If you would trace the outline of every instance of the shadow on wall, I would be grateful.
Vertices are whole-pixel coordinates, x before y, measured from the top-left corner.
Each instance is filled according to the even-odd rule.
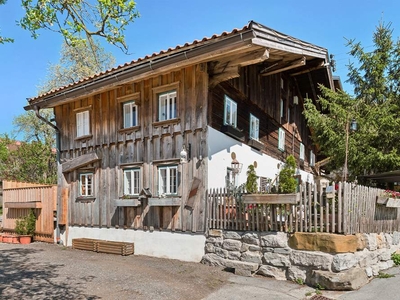
[[[68,299],[101,299],[95,296],[84,294],[84,288],[79,286],[83,281],[91,281],[93,278],[71,278],[67,281],[58,279],[59,275],[58,270],[64,265],[60,264],[43,264],[37,263],[28,257],[43,250],[24,249],[15,248],[7,250],[2,250],[0,256],[0,298],[3,299]]]

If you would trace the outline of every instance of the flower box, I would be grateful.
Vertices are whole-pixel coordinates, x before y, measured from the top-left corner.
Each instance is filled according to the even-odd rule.
[[[385,197],[377,196],[377,198],[376,203],[381,205],[385,205],[387,207],[395,208],[400,207],[400,199],[396,198],[389,197]]]
[[[250,139],[248,143],[249,146],[256,149],[260,151],[264,150],[265,147],[263,143],[254,139]]]
[[[131,199],[115,199],[114,202],[114,206],[123,207],[136,207],[141,205],[141,203],[139,199],[135,199],[129,198]]]
[[[223,125],[221,128],[221,132],[222,132],[230,136],[243,142],[244,140],[244,132],[241,130],[235,127],[228,125]]]
[[[251,194],[243,195],[243,202],[245,203],[260,204],[296,204],[300,202],[300,193],[293,193],[291,194]]]

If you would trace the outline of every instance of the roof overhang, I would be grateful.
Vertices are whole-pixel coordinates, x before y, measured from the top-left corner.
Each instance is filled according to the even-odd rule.
[[[250,22],[248,26],[241,29],[208,38],[161,52],[115,68],[46,93],[33,98],[28,99],[29,105],[25,106],[25,110],[50,108],[96,94],[130,82],[136,81],[187,66],[192,64],[219,60],[226,57],[246,53],[249,61],[241,61],[241,66],[267,59],[273,61],[283,60],[287,69],[296,62],[290,64],[290,60],[301,59],[302,61],[319,59],[325,62],[329,61],[327,49],[293,38],[254,22]],[[331,72],[325,67],[329,80],[329,84],[333,89],[333,82]],[[260,52],[260,58],[248,54]]]
[[[366,179],[373,180],[379,182],[400,182],[400,170],[396,170],[394,171],[386,172],[375,174],[363,176],[360,176]]]

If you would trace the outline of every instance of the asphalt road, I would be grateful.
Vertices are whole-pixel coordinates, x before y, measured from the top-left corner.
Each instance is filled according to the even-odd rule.
[[[161,299],[188,300],[204,299],[208,300],[263,299],[281,300],[310,299],[315,293],[315,289],[304,285],[300,285],[286,281],[279,281],[264,277],[245,277],[237,276],[220,268],[207,266],[197,263],[190,263],[173,260],[141,256],[121,256],[77,250],[56,245],[41,243],[35,243],[28,245],[17,245],[0,243],[0,299],[138,299]],[[367,300],[371,299],[394,300],[400,299],[400,268],[396,267],[385,272],[395,275],[395,277],[383,279],[376,278],[358,291],[348,292],[323,291],[320,300],[330,299],[351,300]]]

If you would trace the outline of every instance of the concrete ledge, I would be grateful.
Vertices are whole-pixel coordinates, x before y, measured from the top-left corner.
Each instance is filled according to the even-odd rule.
[[[289,237],[288,243],[291,248],[296,250],[319,251],[329,253],[343,253],[356,252],[359,245],[358,242],[358,238],[354,235],[343,235],[328,233],[308,233],[296,232]]]

